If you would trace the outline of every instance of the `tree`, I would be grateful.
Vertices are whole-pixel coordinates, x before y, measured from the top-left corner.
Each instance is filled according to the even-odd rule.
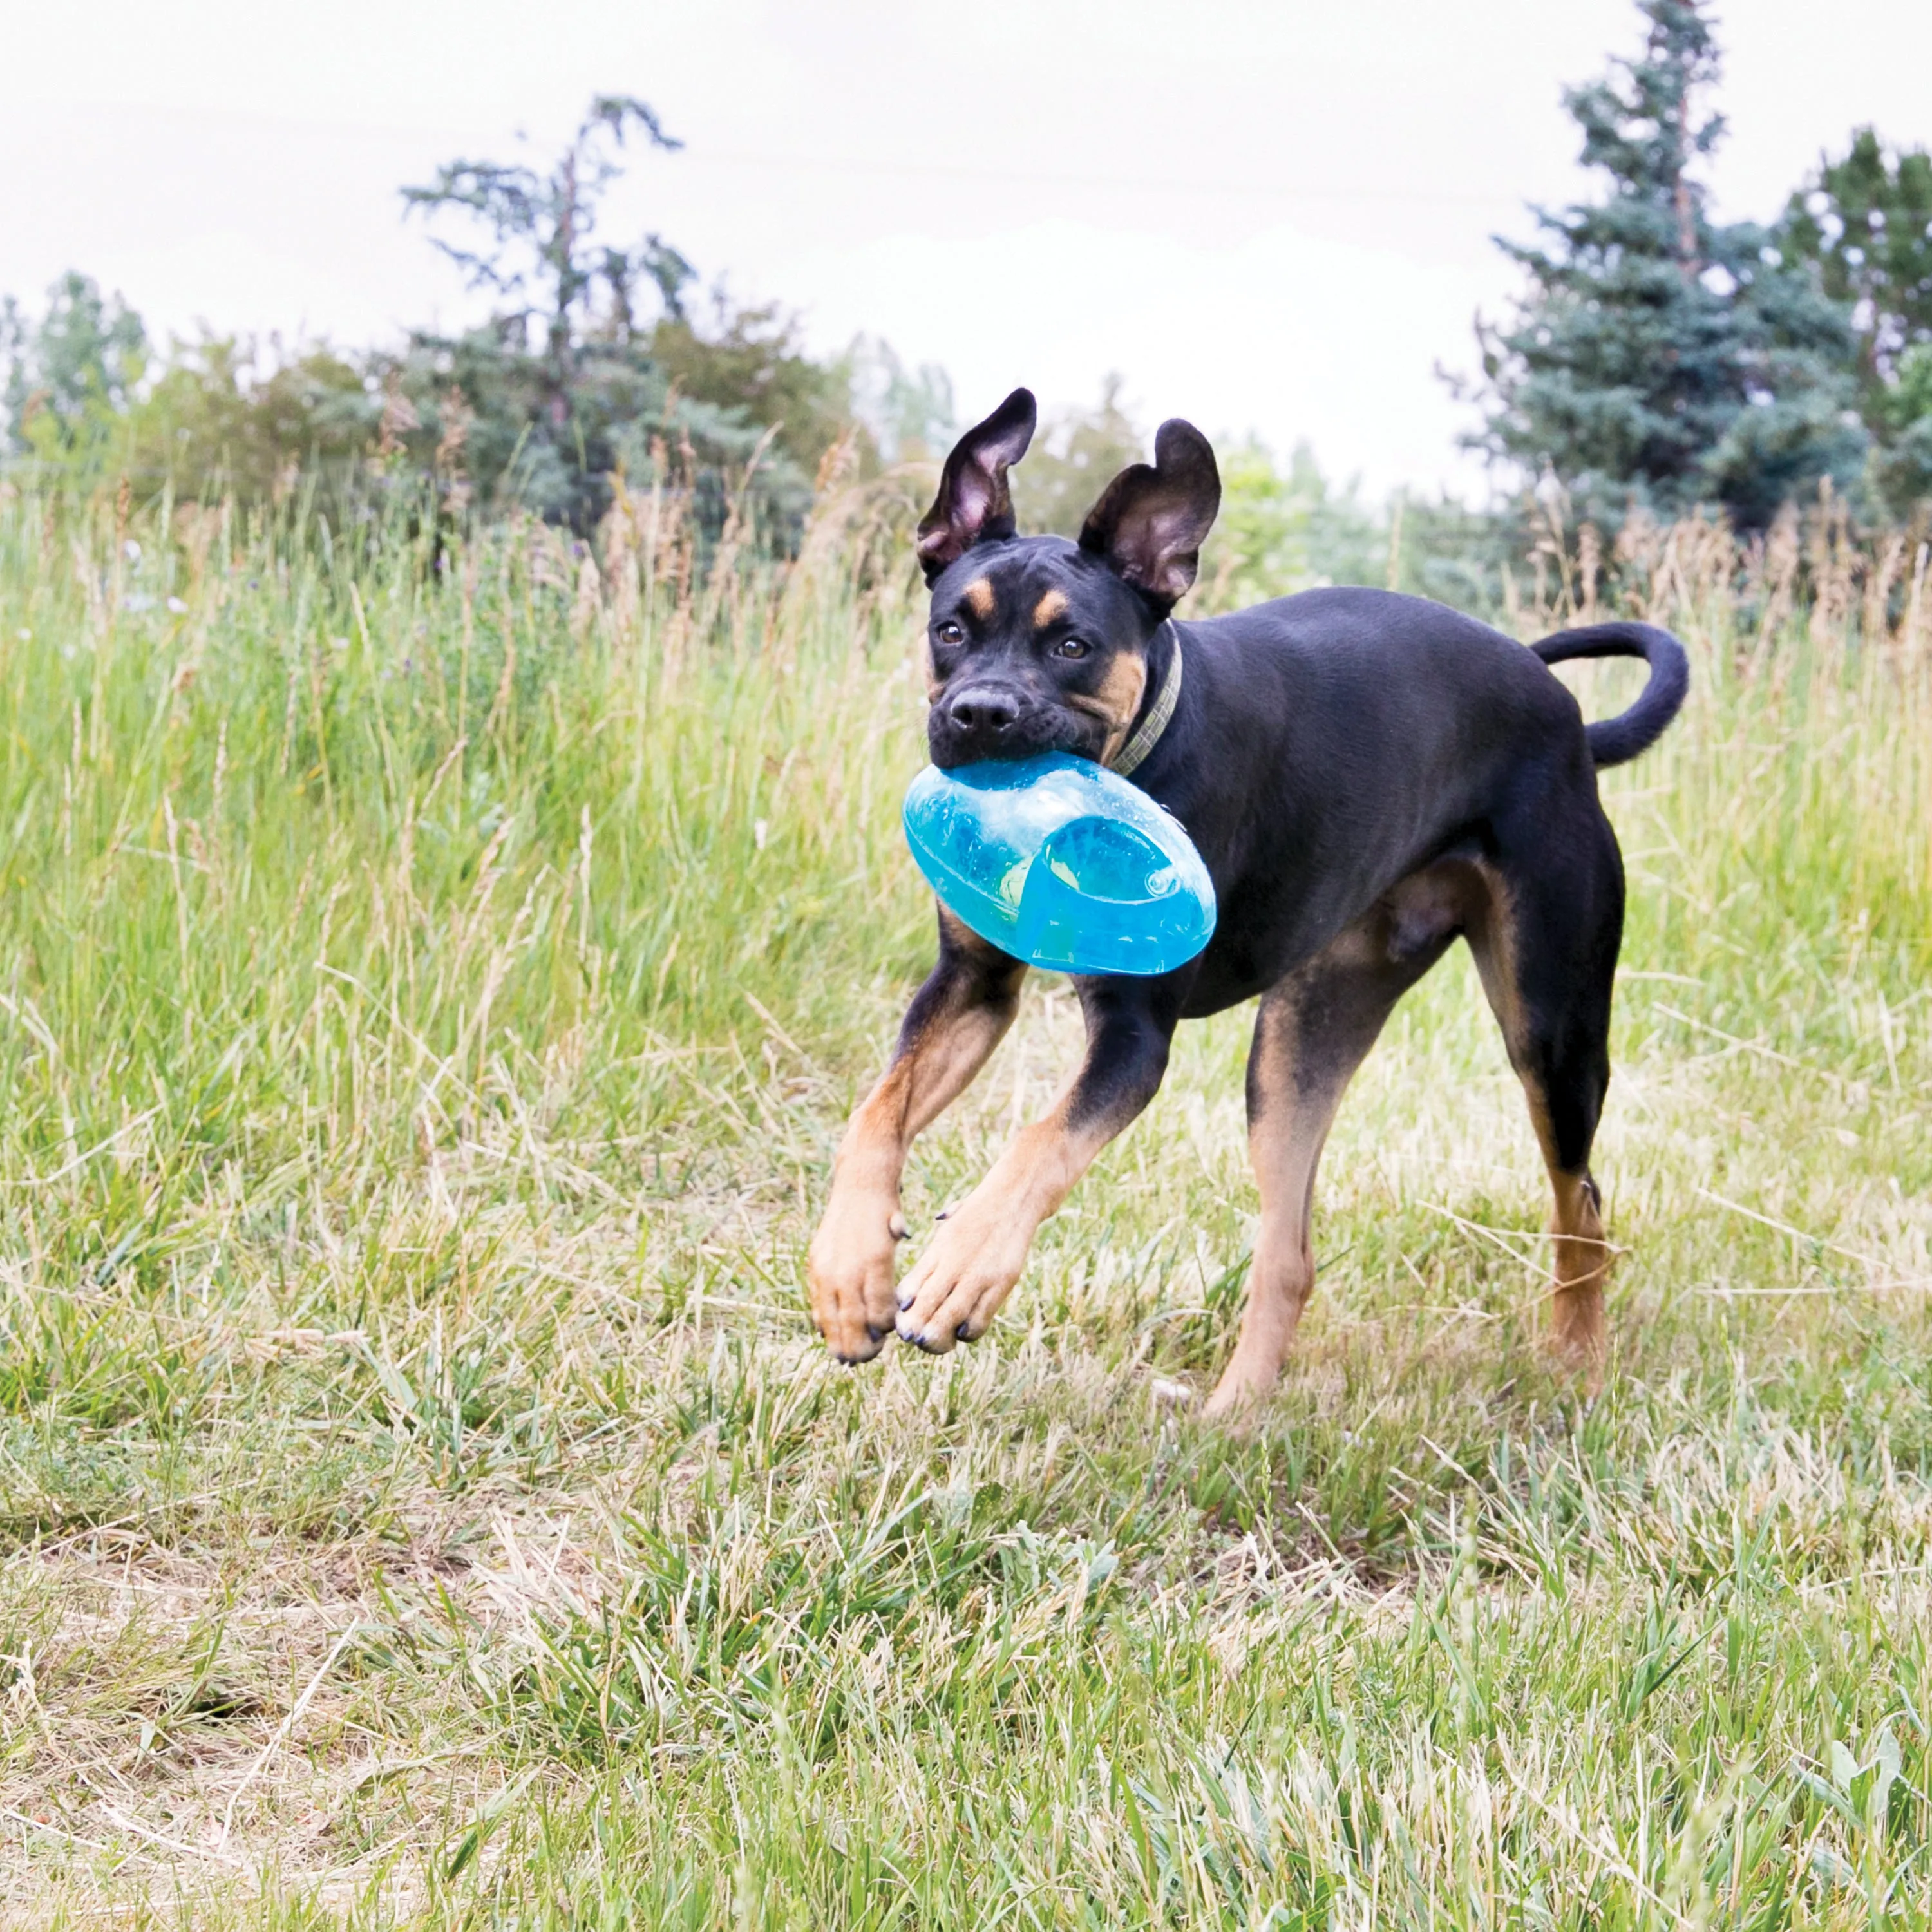
[[[855,337],[844,356],[853,413],[866,424],[881,460],[891,464],[940,460],[955,441],[958,427],[952,382],[944,367],[928,362],[910,370],[885,339],[862,334]]]
[[[246,503],[279,498],[304,478],[337,493],[350,487],[376,432],[382,404],[359,366],[322,342],[286,356],[273,341],[266,356],[254,341],[205,334],[193,345],[175,340],[162,373],[128,411],[115,460],[123,471],[146,489],[170,482],[177,497],[205,501],[230,494]]]
[[[430,238],[495,304],[487,321],[455,334],[414,331],[400,348],[340,356],[324,344],[262,358],[251,343],[206,334],[197,344],[175,343],[158,376],[149,367],[141,320],[80,274],[65,278],[39,322],[0,302],[0,448],[91,476],[117,471],[146,488],[279,500],[302,477],[351,494],[430,480],[447,514],[508,499],[586,532],[608,508],[620,476],[686,492],[694,525],[712,531],[748,506],[764,535],[786,542],[801,531],[821,460],[842,446],[830,473],[867,470],[887,444],[897,458],[927,446],[950,417],[950,394],[939,371],[905,372],[884,345],[856,342],[843,358],[807,355],[797,320],[773,305],[734,307],[720,292],[702,320],[686,312],[692,266],[656,232],[613,246],[598,231],[627,145],[676,149],[649,106],[630,97],[602,96],[547,170],[483,160],[451,161],[427,184],[404,189],[405,212],[440,222],[460,216],[471,232]],[[868,408],[855,409],[855,384],[863,375]]]
[[[390,410],[391,430],[425,462],[460,417],[464,461],[475,484],[514,495],[550,518],[584,530],[596,522],[610,500],[610,475],[627,460],[644,467],[650,435],[664,428],[668,383],[650,353],[647,324],[681,314],[681,292],[695,272],[685,257],[654,232],[625,247],[609,246],[596,235],[603,200],[622,170],[621,152],[634,132],[660,151],[680,147],[642,100],[600,95],[549,172],[484,160],[446,163],[428,184],[403,189],[406,213],[464,216],[482,235],[472,246],[432,237],[476,288],[506,298],[487,323],[452,338],[418,331],[381,378],[400,401]]]
[[[1792,196],[1776,239],[1793,256],[1817,263],[1826,292],[1852,307],[1861,382],[1868,387],[1892,380],[1900,358],[1912,344],[1932,340],[1932,155],[1922,148],[1888,152],[1873,128],[1857,129],[1846,154],[1835,161],[1823,157],[1811,179]]]
[[[1932,343],[1918,342],[1907,348],[1898,358],[1895,381],[1881,394],[1873,411],[1879,439],[1874,459],[1874,481],[1892,509],[1904,518],[1932,503]]]
[[[701,328],[684,314],[666,316],[651,332],[650,352],[677,395],[731,414],[774,432],[779,446],[808,472],[815,472],[826,452],[844,433],[851,419],[850,385],[846,370],[836,364],[814,362],[802,349],[798,321],[773,304],[734,308],[721,289],[714,296],[708,328]]]
[[[1565,106],[1582,131],[1582,160],[1610,177],[1608,198],[1558,214],[1534,209],[1544,244],[1498,243],[1527,275],[1529,286],[1507,326],[1478,325],[1491,409],[1473,446],[1533,476],[1552,469],[1592,515],[1613,520],[1635,500],[1666,515],[1715,501],[1744,528],[1762,526],[1784,502],[1829,476],[1850,486],[1863,460],[1864,434],[1848,416],[1852,346],[1848,310],[1784,262],[1761,226],[1712,221],[1700,170],[1724,133],[1724,118],[1698,105],[1717,79],[1720,58],[1705,0],[1639,0],[1647,28],[1643,52],[1594,84],[1566,92]]]
[[[1013,499],[1023,528],[1037,532],[1077,536],[1089,512],[1106,486],[1122,469],[1142,459],[1144,440],[1120,401],[1123,378],[1112,374],[1104,380],[1099,404],[1091,410],[1064,410],[1048,421],[1035,440],[1026,463],[1015,470],[1012,480]]]
[[[49,289],[49,308],[38,325],[29,326],[10,297],[0,309],[0,345],[8,351],[8,368],[4,400],[8,442],[15,448],[50,459],[69,458],[89,451],[107,434],[134,398],[147,363],[147,338],[141,317],[118,296],[106,299],[93,279],[71,270]]]
[[[10,298],[0,305],[0,352],[8,358],[1,456],[11,450],[50,473],[84,484],[120,476],[146,493],[169,485],[182,499],[230,494],[251,502],[279,495],[298,476],[324,468],[334,483],[345,480],[371,439],[380,408],[359,367],[320,344],[284,358],[277,343],[265,358],[254,343],[206,334],[194,345],[175,340],[164,359],[152,356],[142,320],[118,296],[105,298],[92,278],[71,271],[52,287],[45,315],[31,322]]]
[[[487,322],[454,338],[419,332],[377,379],[398,399],[389,412],[392,432],[424,468],[459,428],[466,486],[512,496],[580,531],[595,525],[609,505],[619,472],[643,482],[667,450],[694,495],[700,524],[718,524],[758,452],[752,497],[766,524],[796,530],[809,502],[812,467],[850,420],[849,382],[839,368],[814,363],[802,352],[795,323],[774,308],[732,310],[720,295],[709,331],[687,316],[684,296],[696,273],[685,256],[654,232],[620,248],[598,237],[602,207],[632,134],[659,151],[678,148],[647,105],[631,97],[602,96],[548,172],[486,160],[448,163],[429,184],[404,190],[407,210],[430,218],[459,214],[482,232],[473,246],[434,237],[471,284],[506,299]]]
[[[1826,294],[1850,305],[1856,344],[1856,363],[1861,412],[1875,443],[1874,472],[1882,491],[1902,513],[1913,500],[1932,496],[1932,155],[1923,148],[1888,151],[1872,128],[1856,130],[1847,153],[1836,160],[1823,157],[1812,178],[1792,196],[1778,232],[1778,245],[1789,259],[1812,265]]]
[[[602,197],[622,170],[616,154],[634,128],[656,149],[675,152],[683,144],[664,134],[653,110],[632,96],[599,96],[547,177],[526,166],[467,160],[445,164],[431,184],[403,188],[406,211],[465,212],[488,232],[488,243],[474,250],[433,236],[434,244],[463,270],[470,286],[526,300],[494,318],[500,332],[542,329],[551,426],[561,430],[569,417],[569,393],[591,343],[604,349],[627,346],[634,339],[640,286],[648,284],[668,313],[679,315],[680,292],[695,272],[684,256],[652,232],[629,248],[614,248],[592,241]]]

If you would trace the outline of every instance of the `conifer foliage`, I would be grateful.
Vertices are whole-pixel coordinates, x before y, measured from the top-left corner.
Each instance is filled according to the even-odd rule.
[[[1847,152],[1838,159],[1824,158],[1811,180],[1792,197],[1778,238],[1789,259],[1814,264],[1826,294],[1850,304],[1857,348],[1856,377],[1861,412],[1874,440],[1873,481],[1896,513],[1909,516],[1914,502],[1932,497],[1932,154],[1922,148],[1892,150],[1868,127],[1856,130]]]
[[[1643,51],[1593,84],[1568,91],[1564,104],[1582,133],[1582,160],[1609,177],[1606,197],[1558,213],[1537,208],[1539,242],[1498,242],[1526,273],[1528,286],[1506,325],[1478,324],[1490,411],[1474,446],[1533,476],[1553,471],[1596,516],[1614,520],[1634,502],[1670,515],[1701,502],[1721,505],[1740,526],[1756,528],[1826,475],[1850,484],[1862,466],[1864,433],[1850,411],[1852,343],[1848,310],[1782,258],[1761,226],[1712,220],[1702,170],[1725,130],[1723,117],[1701,106],[1720,62],[1706,0],[1639,0],[1646,32]]]
[[[388,388],[393,438],[432,475],[450,470],[455,494],[517,502],[584,532],[609,508],[617,478],[662,481],[667,451],[700,526],[716,531],[736,497],[770,535],[795,534],[810,499],[813,470],[851,422],[850,370],[806,355],[794,320],[774,306],[734,309],[718,292],[706,327],[688,313],[685,293],[697,275],[688,259],[655,231],[614,246],[600,227],[632,136],[658,152],[679,148],[648,104],[630,96],[597,96],[574,135],[546,170],[485,160],[446,164],[430,183],[403,190],[406,210],[436,222],[459,217],[472,240],[432,239],[494,303],[489,320],[455,337],[416,331],[404,356],[376,372]],[[441,458],[460,444],[460,472]]]
[[[472,243],[431,237],[476,289],[489,291],[500,303],[486,323],[454,338],[418,331],[392,380],[391,436],[436,442],[460,435],[470,475],[488,493],[508,484],[514,494],[555,520],[587,528],[608,505],[610,474],[630,454],[633,470],[642,466],[641,437],[663,430],[665,386],[652,361],[640,299],[674,317],[682,314],[681,292],[694,272],[683,256],[653,232],[630,247],[612,247],[596,233],[604,197],[621,172],[620,152],[632,132],[660,151],[679,148],[647,104],[627,96],[600,96],[547,172],[518,164],[464,159],[444,164],[431,182],[401,190],[406,209],[428,220],[458,216],[476,237]]]

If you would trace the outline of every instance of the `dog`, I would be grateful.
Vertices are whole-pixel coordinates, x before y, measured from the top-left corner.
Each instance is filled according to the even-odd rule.
[[[1208,440],[1179,418],[1158,430],[1154,461],[1124,470],[1096,502],[1077,541],[1018,534],[1007,479],[1036,427],[1034,398],[1022,388],[958,442],[916,538],[931,602],[926,644],[930,756],[941,768],[1058,751],[1120,770],[1186,826],[1214,881],[1219,924],[1202,955],[1162,976],[1076,977],[1087,1035],[1084,1060],[1046,1117],[1022,1131],[896,1285],[902,1171],[913,1139],[972,1081],[1013,1020],[1025,969],[940,907],[938,962],[910,1004],[890,1064],[851,1117],[807,1262],[814,1323],[842,1361],[869,1360],[892,1334],[936,1354],[981,1336],[1022,1274],[1033,1238],[1102,1148],[1144,1108],[1160,1086],[1177,1023],[1259,999],[1246,1084],[1250,1148],[1261,1207],[1239,1338],[1205,1412],[1224,1417],[1251,1408],[1274,1384],[1314,1283],[1310,1214],[1318,1160],[1344,1090],[1399,1000],[1460,937],[1468,944],[1523,1088],[1554,1194],[1551,1340],[1562,1358],[1594,1378],[1606,1352],[1603,1298],[1610,1258],[1590,1156],[1610,1076],[1607,1037],[1625,898],[1620,850],[1598,797],[1596,771],[1636,757],[1667,728],[1688,690],[1686,655],[1668,632],[1634,622],[1593,624],[1524,646],[1434,602],[1364,588],[1322,588],[1200,622],[1174,620],[1220,505],[1219,472]],[[1622,716],[1590,724],[1550,665],[1604,656],[1644,658],[1646,687]]]

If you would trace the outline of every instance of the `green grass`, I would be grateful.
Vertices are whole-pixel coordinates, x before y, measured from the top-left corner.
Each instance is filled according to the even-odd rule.
[[[1618,1242],[1613,1370],[1594,1402],[1546,1368],[1536,1346],[1544,1201],[1532,1136],[1472,975],[1460,954],[1408,1001],[1348,1097],[1319,1195],[1322,1286],[1280,1396],[1251,1438],[1221,1436],[1174,1396],[1210,1380],[1230,1342],[1254,1214],[1239,1102],[1246,1015],[1184,1030],[1164,1092],[1044,1232],[1028,1276],[986,1342],[940,1361],[898,1350],[857,1372],[828,1363],[802,1316],[801,1258],[845,1108],[880,1060],[931,940],[896,808],[920,752],[912,585],[863,531],[822,531],[789,578],[738,557],[700,571],[674,526],[612,541],[599,584],[554,536],[528,528],[437,560],[406,531],[219,532],[208,518],[92,524],[0,506],[0,1915],[20,1925],[1800,1926],[1932,1922],[1932,651],[1791,618],[1767,648],[1709,572],[1658,568],[1648,592],[1696,652],[1694,704],[1665,746],[1607,784],[1633,877],[1613,1090],[1598,1157]],[[916,1234],[1054,1088],[1078,1034],[1064,982],[1042,982],[980,1085],[921,1144],[907,1196]]]

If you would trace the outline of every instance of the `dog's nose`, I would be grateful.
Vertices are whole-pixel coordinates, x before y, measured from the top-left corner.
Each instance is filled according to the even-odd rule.
[[[976,734],[994,734],[1011,726],[1019,716],[1019,706],[1015,697],[996,688],[981,686],[958,692],[947,700],[946,711],[950,721],[962,730]]]

